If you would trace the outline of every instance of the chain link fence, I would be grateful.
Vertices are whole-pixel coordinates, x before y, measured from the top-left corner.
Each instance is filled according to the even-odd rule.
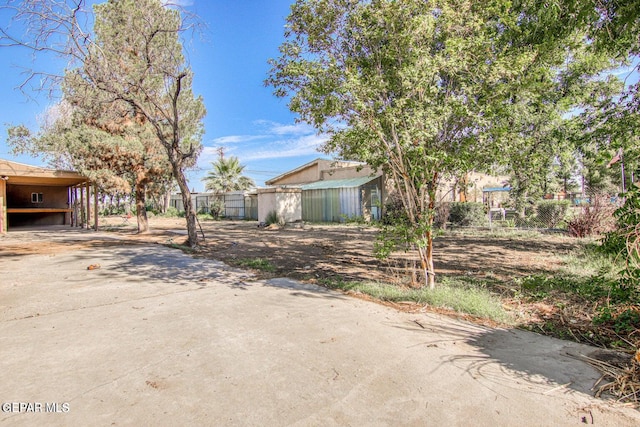
[[[573,232],[572,227],[576,226],[594,228],[598,230],[606,230],[612,218],[613,211],[619,206],[620,202],[617,198],[606,196],[596,196],[567,200],[529,200],[520,211],[506,207],[489,207],[483,203],[461,202],[447,202],[439,204],[436,215],[435,225],[440,228],[473,227],[496,229],[504,229],[513,228],[539,230],[552,230]]]

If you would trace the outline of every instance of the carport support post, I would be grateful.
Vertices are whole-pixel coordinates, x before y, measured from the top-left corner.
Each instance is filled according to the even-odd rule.
[[[70,186],[68,187],[67,188],[67,208],[69,209],[65,214],[64,225],[71,224],[72,220],[72,211],[71,213],[72,206],[71,201],[72,203],[71,194],[71,186]]]
[[[99,221],[98,216],[99,218],[98,211],[98,189],[97,184],[94,184],[94,227],[95,231],[98,231]]]
[[[79,187],[75,186],[70,190],[73,194],[73,217],[72,226],[77,227],[78,225],[78,188]]]
[[[79,213],[79,227],[84,228],[84,185],[80,183],[79,191],[80,189],[80,194]]]
[[[87,205],[87,215],[86,228],[88,229],[90,228],[91,214],[91,190],[90,183],[86,181],[85,185],[86,189]]]

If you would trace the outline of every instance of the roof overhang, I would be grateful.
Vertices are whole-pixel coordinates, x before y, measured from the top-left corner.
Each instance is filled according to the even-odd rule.
[[[337,189],[338,188],[357,188],[377,179],[380,176],[370,176],[366,177],[362,177],[342,179],[330,180],[325,180],[297,186],[303,190]]]
[[[87,177],[81,175],[73,171],[57,170],[32,166],[0,159],[0,179],[4,180],[10,185],[32,185],[55,186],[74,186],[89,181]]]
[[[482,192],[506,192],[511,191],[511,187],[510,187],[506,186],[508,187],[487,187],[483,188]]]

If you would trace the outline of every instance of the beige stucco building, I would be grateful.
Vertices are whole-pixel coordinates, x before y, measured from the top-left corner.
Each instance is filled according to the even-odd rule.
[[[335,160],[330,160],[318,158],[306,164],[266,181],[265,184],[269,186],[285,186],[305,184],[321,181],[355,178],[373,176],[380,176],[382,173],[374,173],[370,166],[360,162]]]

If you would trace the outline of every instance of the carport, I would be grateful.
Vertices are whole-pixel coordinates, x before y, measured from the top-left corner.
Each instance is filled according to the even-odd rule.
[[[54,225],[89,226],[89,218],[91,218],[91,185],[88,178],[72,171],[48,169],[0,159],[0,233],[5,233],[13,227],[26,226],[50,226]],[[94,190],[94,228],[98,227],[97,206],[97,192]]]

